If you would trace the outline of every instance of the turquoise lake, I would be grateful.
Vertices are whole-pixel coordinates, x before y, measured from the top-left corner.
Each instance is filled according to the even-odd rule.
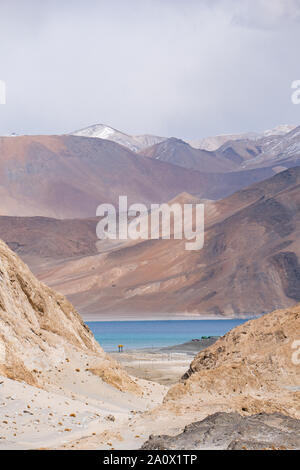
[[[247,321],[248,320],[233,319],[235,320],[183,320],[139,321],[117,321],[95,322],[87,322],[96,339],[101,345],[106,352],[116,351],[118,344],[124,344],[124,350],[170,346],[201,338],[201,336],[222,336],[235,327]]]

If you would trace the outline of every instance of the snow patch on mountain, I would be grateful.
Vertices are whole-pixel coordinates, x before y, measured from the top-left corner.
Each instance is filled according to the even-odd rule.
[[[271,129],[258,133],[252,132],[254,133],[232,134],[223,134],[215,136],[209,137],[199,140],[195,140],[187,142],[192,146],[197,149],[212,151],[216,150],[229,141],[246,140],[256,141],[264,137],[282,136],[294,130],[296,126],[284,124]]]
[[[138,152],[143,149],[163,141],[167,139],[166,138],[150,135],[142,135],[134,136],[126,134],[111,127],[101,124],[97,124],[71,133],[71,135],[102,139],[109,140],[124,146],[129,149],[135,152]]]

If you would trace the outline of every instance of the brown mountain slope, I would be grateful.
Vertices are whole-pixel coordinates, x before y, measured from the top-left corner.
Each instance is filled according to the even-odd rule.
[[[43,217],[16,217],[0,216],[0,238],[16,253],[31,264],[31,260],[35,258],[38,260],[47,259],[53,260],[92,255],[98,253],[96,245],[97,240],[96,231],[96,227],[98,219],[67,219],[63,220]]]
[[[239,171],[244,170],[263,168],[272,168],[275,172],[294,167],[299,165],[300,161],[300,127],[296,127],[289,132],[282,135],[272,135],[261,138],[255,141],[244,139],[237,141],[228,141],[223,146],[218,149],[217,154],[221,157],[230,159],[239,165]]]
[[[176,385],[170,389],[164,401],[167,408],[185,411],[187,407],[191,410],[213,413],[220,411],[236,411],[245,415],[264,412],[270,413],[279,412],[300,419],[300,400],[299,345],[300,331],[300,304],[285,310],[275,311],[260,318],[246,323],[232,330],[214,344],[197,355],[183,379],[182,383]]]
[[[300,157],[300,126],[282,136],[262,138],[258,143],[261,148],[261,154],[251,161],[245,162],[244,167],[247,168],[256,168],[268,166],[276,166],[288,168],[299,165]]]
[[[179,166],[140,156],[117,144],[106,140],[72,136],[24,136],[22,137],[0,137],[0,214],[10,216],[41,216],[59,218],[83,218],[95,216],[97,206],[104,202],[117,204],[119,195],[127,195],[130,202],[142,202],[147,204],[167,201],[184,191],[211,199],[223,197],[253,182],[262,180],[274,173],[267,168],[240,173],[236,172],[224,174],[214,172],[209,174],[179,167]]]
[[[218,202],[206,202],[205,207],[206,227],[204,248],[199,251],[189,252],[185,250],[185,240],[150,240],[128,245],[114,252],[71,261],[63,266],[39,273],[43,280],[69,296],[83,314],[144,312],[151,315],[167,313],[171,316],[187,312],[199,315],[238,315],[249,316],[291,305],[300,298],[300,270],[298,258],[300,254],[300,168],[295,168],[281,173],[266,181],[252,186]]]
[[[90,330],[82,321],[80,317],[71,304],[62,296],[56,293],[38,281],[32,274],[27,266],[0,240],[0,375],[19,381],[23,381],[29,384],[48,389],[57,384],[51,372],[59,366],[65,369],[65,376],[71,379],[76,376],[75,365],[80,363],[83,368],[88,360],[94,372],[108,383],[122,390],[139,393],[139,388],[116,363],[107,356],[95,340]],[[84,379],[89,380],[86,373]]]
[[[216,153],[221,157],[225,158],[235,163],[237,169],[239,167],[245,162],[251,160],[262,152],[262,145],[258,142],[246,140],[229,141],[224,144],[218,149]]]
[[[194,169],[203,172],[213,173],[214,172],[226,172],[235,170],[238,165],[233,161],[229,159],[223,158],[223,155],[218,156],[217,152],[211,152],[204,150],[193,148],[187,143],[179,139],[171,138],[159,143],[158,143],[146,149],[142,150],[139,154],[153,159],[170,163],[186,168]]]
[[[211,346],[199,353],[193,361],[180,383],[173,386],[168,392],[162,405],[152,412],[153,419],[174,414],[189,424],[176,436],[165,435],[151,436],[144,445],[143,449],[248,449],[300,449],[300,443],[300,341],[300,304],[294,307],[274,312],[235,328]]]

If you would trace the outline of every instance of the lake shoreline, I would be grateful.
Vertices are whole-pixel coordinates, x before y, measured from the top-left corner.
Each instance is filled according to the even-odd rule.
[[[229,331],[237,326],[246,322],[248,320],[238,319],[232,320],[200,320],[196,321],[192,320],[178,321],[152,321],[116,322],[112,321],[108,322],[87,322],[87,324],[103,349],[108,353],[118,352],[120,344],[124,352],[140,351],[145,353],[147,349],[152,351],[158,348],[159,352],[164,348],[177,347],[186,343],[216,336],[218,337],[223,336]]]
[[[80,314],[84,322],[92,323],[95,322],[113,322],[117,323],[122,322],[150,322],[157,321],[155,322],[164,321],[217,321],[240,320],[252,320],[260,317],[262,315],[252,315],[226,316],[227,317],[219,316],[201,316],[200,314],[194,315],[189,315],[185,316],[181,314],[177,316],[173,314],[168,316],[146,316],[146,315],[141,318],[140,315],[130,315],[132,316],[126,314],[122,315],[107,314]]]

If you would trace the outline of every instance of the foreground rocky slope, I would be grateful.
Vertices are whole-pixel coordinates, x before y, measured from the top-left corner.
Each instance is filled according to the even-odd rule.
[[[203,449],[234,450],[275,450],[300,449],[300,421],[278,413],[268,414],[263,413],[247,417],[243,417],[237,413],[216,413],[201,421],[186,426],[183,432],[176,436],[169,436],[165,435],[157,436],[150,436],[149,440],[143,445],[142,449],[147,450],[169,450],[173,449],[182,450],[199,450]]]
[[[258,319],[250,321],[234,329],[209,347],[198,354],[180,383],[170,388],[162,403],[147,412],[135,416],[129,423],[138,435],[144,434],[146,429],[148,434],[142,448],[163,450],[180,449],[300,449],[300,377],[299,370],[300,350],[298,341],[300,340],[300,304],[292,308],[273,312]],[[84,445],[91,444],[91,440],[87,439]],[[125,430],[119,428],[122,436]],[[77,448],[83,448],[80,442]],[[120,445],[115,448],[127,448]]]
[[[167,433],[153,434],[144,445],[144,449],[294,449],[300,449],[300,303],[292,308],[273,312],[235,328],[212,345],[197,355],[180,383],[171,387],[164,400],[163,405],[152,411],[152,418],[163,421],[168,416],[176,416],[177,423],[182,420],[181,433],[173,427]]]
[[[53,371],[58,368],[62,372],[65,368],[70,379],[80,372],[79,365],[87,367],[97,376],[118,389],[135,393],[140,393],[139,388],[115,362],[107,356],[95,340],[90,330],[83,322],[71,304],[62,296],[56,293],[38,281],[31,273],[28,267],[0,240],[0,375],[46,389],[57,385],[58,381],[53,375]]]
[[[72,449],[76,442],[87,448],[92,448],[95,442],[98,449],[106,449],[129,442],[128,447],[140,447],[147,437],[144,430],[137,432],[131,424],[132,416],[137,415],[160,403],[167,390],[163,386],[145,381],[130,378],[120,365],[105,354],[70,303],[62,296],[57,294],[36,279],[25,264],[0,240],[0,450],[14,449],[65,448],[68,444]],[[93,444],[84,442],[86,438],[91,440]]]
[[[300,374],[299,355],[297,351],[297,343],[300,339],[300,304],[296,306],[285,310],[279,310],[255,320],[250,321],[234,329],[208,348],[197,355],[184,377],[181,383],[171,388],[165,399],[165,405],[170,408],[181,409],[187,407],[197,410],[210,409],[214,411],[236,411],[245,415],[263,412],[272,413],[277,411],[300,419]]]

